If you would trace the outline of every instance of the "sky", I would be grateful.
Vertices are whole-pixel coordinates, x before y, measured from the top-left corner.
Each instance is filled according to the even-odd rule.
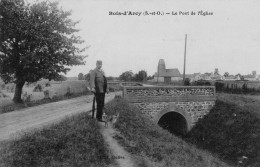
[[[141,70],[147,71],[148,75],[153,75],[157,70],[157,66],[160,59],[165,59],[166,69],[177,68],[183,73],[185,37],[187,33],[186,62],[186,74],[212,72],[217,67],[221,75],[228,71],[230,75],[239,73],[243,75],[252,73],[253,69],[260,75],[260,1],[256,0],[199,0],[195,1],[167,0],[164,1],[154,0],[59,0],[61,7],[65,10],[72,10],[72,19],[81,21],[76,27],[80,30],[79,34],[85,42],[84,45],[89,47],[86,52],[87,56],[85,65],[72,67],[71,71],[66,76],[71,77],[76,76],[80,73],[86,74],[95,67],[97,60],[103,60],[103,69],[107,76],[118,76],[124,72],[131,70],[135,73]],[[141,16],[133,15],[109,15],[110,12],[131,12],[141,12]],[[149,13],[158,11],[165,15],[143,15],[146,11]],[[207,12],[214,15],[198,15],[199,11]],[[192,11],[196,15],[191,15]],[[182,14],[187,12],[187,16]]]

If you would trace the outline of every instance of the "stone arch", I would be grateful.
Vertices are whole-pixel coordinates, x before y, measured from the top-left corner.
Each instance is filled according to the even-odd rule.
[[[178,113],[184,117],[186,121],[187,127],[187,131],[190,131],[192,127],[192,119],[190,115],[188,114],[190,113],[188,113],[182,109],[178,107],[173,103],[169,103],[168,107],[167,107],[159,112],[154,118],[154,121],[158,124],[160,119],[166,114],[172,112]]]

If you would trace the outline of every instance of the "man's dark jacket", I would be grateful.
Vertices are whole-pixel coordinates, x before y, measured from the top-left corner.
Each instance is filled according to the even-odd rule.
[[[95,88],[97,94],[98,93],[106,93],[108,88],[107,87],[107,80],[105,76],[103,71],[99,70],[96,68],[93,70],[92,71],[90,77],[90,89]]]

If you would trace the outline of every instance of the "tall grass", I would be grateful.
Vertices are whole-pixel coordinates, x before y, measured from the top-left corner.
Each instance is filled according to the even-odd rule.
[[[156,124],[143,115],[139,112],[141,111],[121,99],[117,99],[107,104],[105,110],[109,115],[119,112],[120,116],[118,121],[116,127],[120,132],[122,136],[118,135],[117,138],[125,147],[135,158],[138,166],[145,166],[166,167],[181,166],[186,167],[223,166],[229,166],[222,162],[218,159],[214,157],[208,152],[197,149],[196,147],[171,134],[167,131],[161,128]]]
[[[26,133],[21,136],[21,138],[6,142],[4,146],[2,145],[0,152],[0,166],[21,167],[44,166],[94,166],[106,166],[113,165],[114,161],[99,131],[99,128],[97,122],[88,116],[88,113],[82,113],[67,119],[57,124],[51,126],[38,131]]]

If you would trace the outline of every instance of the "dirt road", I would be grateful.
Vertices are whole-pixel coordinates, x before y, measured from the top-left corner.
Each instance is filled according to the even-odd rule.
[[[26,131],[42,127],[61,120],[67,116],[78,113],[83,112],[89,111],[92,109],[92,105],[93,95],[88,95],[90,96],[85,96],[71,99],[42,105],[28,108],[24,109],[3,114],[0,115],[0,141],[12,138],[17,136],[18,132]],[[106,102],[107,102],[113,99],[116,93],[111,93],[106,95]]]

